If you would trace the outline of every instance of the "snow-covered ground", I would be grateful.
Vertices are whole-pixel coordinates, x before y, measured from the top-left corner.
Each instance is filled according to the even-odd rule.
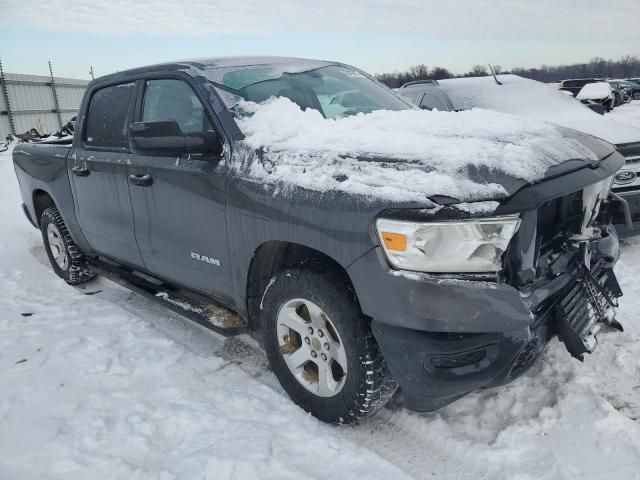
[[[627,104],[621,105],[615,108],[609,113],[604,116],[617,122],[627,123],[636,127],[640,128],[640,100],[635,100]]]
[[[625,293],[618,316],[626,332],[601,332],[599,349],[582,364],[572,359],[555,339],[529,373],[508,386],[470,395],[436,413],[423,415],[387,407],[363,424],[352,427],[334,427],[319,423],[290,402],[277,383],[257,345],[250,338],[222,339],[101,278],[81,288],[70,287],[53,275],[43,250],[40,235],[23,217],[10,154],[0,153],[0,480],[45,479],[216,479],[397,479],[410,478],[467,479],[640,479],[640,285],[636,280],[640,266],[640,240],[626,241],[617,271]],[[640,101],[614,110],[631,118],[640,117]]]

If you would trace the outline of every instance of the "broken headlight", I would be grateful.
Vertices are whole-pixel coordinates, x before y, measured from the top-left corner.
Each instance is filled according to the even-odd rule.
[[[521,223],[518,215],[466,220],[419,223],[386,219],[378,219],[376,225],[381,244],[388,260],[393,267],[400,269],[433,273],[496,272],[502,270],[502,255]]]

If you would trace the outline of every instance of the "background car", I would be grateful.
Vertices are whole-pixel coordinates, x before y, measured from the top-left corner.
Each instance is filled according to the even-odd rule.
[[[612,209],[613,221],[620,236],[636,235],[640,230],[640,128],[615,121],[597,114],[579,102],[556,90],[554,86],[513,75],[498,75],[501,85],[496,84],[492,77],[476,77],[441,80],[441,87],[450,97],[457,109],[484,108],[550,122],[598,137],[614,145],[625,158],[626,164],[614,177],[613,192],[623,198],[630,207],[632,225],[628,225],[623,208]]]
[[[576,96],[577,99],[586,104],[591,101],[602,104],[607,112],[612,110],[616,105],[616,93],[612,86],[609,82],[597,82],[585,84]]]
[[[617,80],[625,90],[627,90],[632,100],[640,100],[640,78],[635,81],[627,80]]]
[[[615,80],[610,80],[606,82],[611,86],[612,91],[614,95],[614,106],[618,106],[629,102],[631,99],[630,95],[626,92],[624,88],[620,82]]]
[[[585,85],[601,81],[601,79],[593,78],[585,78],[581,79],[569,79],[561,81],[559,89],[563,91],[571,92],[574,97],[576,96]]]

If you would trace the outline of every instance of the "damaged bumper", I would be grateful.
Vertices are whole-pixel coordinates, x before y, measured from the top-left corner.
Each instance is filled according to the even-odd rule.
[[[552,337],[557,335],[572,356],[580,360],[597,346],[596,335],[602,324],[619,327],[614,318],[618,299],[622,294],[612,268],[619,256],[619,241],[614,227],[606,223],[608,200],[597,221],[599,183],[590,188],[559,197],[541,204],[538,209],[523,212],[521,226],[505,255],[505,270],[492,278],[478,274],[436,275],[391,270],[379,248],[374,249],[348,267],[364,313],[372,318],[372,329],[392,374],[402,388],[406,407],[418,411],[435,410],[474,390],[506,384],[526,372]]]
[[[418,411],[433,411],[474,390],[506,384],[526,372],[543,350],[549,340],[557,335],[574,357],[581,359],[583,354],[592,351],[597,342],[595,334],[603,323],[614,324],[614,308],[621,293],[611,266],[617,258],[617,238],[612,228],[610,234],[591,248],[598,253],[592,257],[590,271],[580,266],[583,259],[578,251],[566,260],[570,270],[554,278],[538,282],[526,289],[517,289],[509,285],[469,279],[437,278],[429,275],[391,271],[376,281],[377,300],[365,298],[362,305],[377,302],[377,310],[372,316],[373,331],[393,375],[401,386],[406,408]],[[380,268],[379,253],[373,251],[353,265],[349,273],[357,279],[361,275],[372,281],[371,268]],[[404,301],[394,302],[390,298],[400,298]]]

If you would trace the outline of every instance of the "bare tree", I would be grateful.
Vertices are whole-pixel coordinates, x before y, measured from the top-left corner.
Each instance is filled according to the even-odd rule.
[[[640,77],[640,60],[637,56],[627,55],[616,60],[593,57],[589,62],[555,66],[543,65],[537,68],[528,68],[516,67],[511,69],[511,73],[524,77],[544,82],[556,82],[571,78],[586,78],[596,76],[615,78],[631,78]],[[403,72],[397,72],[378,75],[378,79],[388,85],[395,88],[409,81],[425,79],[439,79],[450,78],[454,76],[450,71],[442,67],[435,67],[428,71],[425,64],[414,66]],[[482,65],[475,65],[471,71],[460,76],[483,76],[488,74],[486,67]],[[498,73],[504,73],[500,65],[494,65],[494,70]]]
[[[429,75],[431,79],[439,80],[444,79],[451,78],[454,76],[450,71],[445,68],[441,67],[435,67],[431,70]]]
[[[484,76],[488,75],[488,73],[487,68],[483,65],[474,65],[469,73],[469,76]]]
[[[414,77],[415,80],[426,79],[428,76],[428,69],[427,65],[423,64],[418,64],[420,65],[414,65],[409,68],[409,72],[410,76]]]

